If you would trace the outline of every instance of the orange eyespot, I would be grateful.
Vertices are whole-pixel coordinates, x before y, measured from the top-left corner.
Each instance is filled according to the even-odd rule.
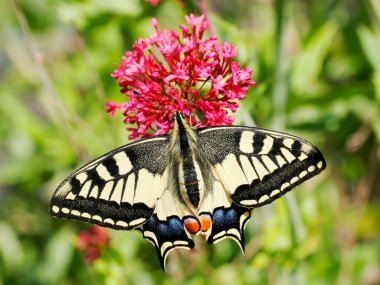
[[[194,218],[186,218],[184,221],[184,223],[186,230],[192,234],[196,234],[200,229],[200,226],[198,221]]]
[[[201,215],[200,218],[201,227],[201,231],[204,232],[208,230],[211,226],[212,222],[210,215]]]

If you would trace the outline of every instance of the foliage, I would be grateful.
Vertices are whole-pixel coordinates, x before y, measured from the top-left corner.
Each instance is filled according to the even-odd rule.
[[[283,1],[189,1],[163,0],[155,7],[142,0],[72,0],[68,1],[36,0],[10,0],[1,2],[0,99],[0,284],[276,284],[380,284],[380,117],[380,7],[376,0],[352,1],[303,1],[299,0]],[[110,75],[126,50],[130,50],[137,38],[148,38],[153,32],[150,23],[152,17],[157,17],[161,28],[176,29],[183,21],[184,15],[206,10],[212,29],[221,42],[227,41],[238,46],[240,66],[252,68],[257,87],[249,91],[236,116],[236,124],[259,126],[301,135],[317,144],[327,159],[328,169],[321,175],[304,184],[273,204],[256,210],[246,229],[247,250],[244,257],[234,241],[224,241],[211,247],[199,238],[196,251],[187,252],[179,250],[169,256],[168,273],[161,272],[154,248],[136,232],[111,231],[111,244],[91,266],[86,263],[84,254],[76,248],[78,232],[90,226],[71,221],[53,219],[49,214],[49,200],[59,182],[78,166],[126,142],[128,134],[121,122],[122,114],[111,119],[104,110],[105,101],[121,102],[119,88]]]

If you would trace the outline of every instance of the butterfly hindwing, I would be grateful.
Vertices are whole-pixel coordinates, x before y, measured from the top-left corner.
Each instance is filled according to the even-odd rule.
[[[269,203],[278,198],[304,181],[321,172],[326,166],[324,158],[317,148],[305,140],[298,137],[282,133],[256,128],[232,126],[224,127],[211,127],[197,130],[197,136],[198,142],[207,158],[212,165],[218,178],[229,193],[232,200],[238,206],[249,208],[258,207]]]
[[[152,242],[156,248],[162,268],[165,269],[166,259],[169,253],[176,248],[181,248],[190,249],[194,247],[194,243],[190,235],[186,232],[183,221],[186,217],[191,216],[191,213],[187,206],[181,202],[171,189],[165,189],[164,193],[157,202],[157,204],[153,214],[146,223],[139,228],[142,233],[144,238]]]
[[[245,247],[244,238],[244,229],[247,222],[251,216],[251,210],[237,205],[233,202],[219,181],[215,178],[212,191],[208,193],[200,208],[200,214],[207,214],[211,216],[212,226],[209,231],[206,232],[206,238],[208,243],[213,244],[218,242],[226,238],[230,238],[237,242],[243,252]]]
[[[50,211],[53,216],[78,220],[116,229],[122,229],[127,230],[135,228],[144,223],[152,216],[157,200],[161,196],[165,186],[163,175],[167,165],[169,136],[164,135],[126,145],[108,153],[79,169],[61,183],[52,198]]]

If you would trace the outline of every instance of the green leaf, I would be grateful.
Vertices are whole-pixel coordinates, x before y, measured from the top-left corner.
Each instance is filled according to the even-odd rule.
[[[295,59],[291,74],[291,83],[295,91],[301,92],[301,90],[307,90],[310,85],[313,81],[317,80],[320,74],[326,57],[329,50],[336,39],[336,35],[338,30],[338,26],[336,22],[332,21],[328,21],[312,36],[300,53]]]
[[[377,34],[364,25],[360,25],[362,26],[359,26],[357,31],[359,36],[360,42],[364,52],[368,60],[369,61],[376,72],[380,72],[380,39],[379,34]]]
[[[0,222],[0,255],[3,263],[7,270],[12,271],[18,268],[20,268],[24,260],[24,256],[21,244],[19,238],[14,230],[8,223],[4,222]]]
[[[43,260],[39,265],[37,269],[37,279],[44,283],[51,284],[56,284],[58,281],[66,276],[71,262],[73,257],[74,249],[74,242],[75,236],[72,230],[67,227],[62,227],[61,229],[54,233],[45,248]]]

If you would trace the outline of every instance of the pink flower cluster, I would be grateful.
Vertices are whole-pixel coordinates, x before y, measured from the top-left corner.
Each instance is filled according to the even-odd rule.
[[[185,17],[188,25],[180,25],[182,36],[171,30],[160,30],[156,19],[151,20],[156,33],[148,39],[139,39],[133,47],[133,51],[127,51],[120,66],[112,75],[122,88],[121,92],[126,94],[130,100],[119,105],[112,102],[106,102],[108,112],[113,116],[119,108],[125,117],[124,124],[138,124],[127,129],[131,132],[129,138],[133,139],[167,133],[172,127],[172,117],[175,111],[181,111],[188,119],[189,123],[196,126],[231,125],[234,119],[229,115],[229,111],[235,112],[238,107],[237,101],[244,99],[249,86],[255,86],[255,82],[251,78],[252,70],[248,68],[240,69],[240,64],[232,59],[237,56],[237,47],[225,42],[221,47],[214,35],[203,40],[203,38],[208,26],[204,16],[197,17],[190,15]],[[209,80],[208,84],[201,88],[202,83]]]
[[[108,230],[94,225],[89,230],[81,231],[78,236],[77,243],[78,248],[85,253],[85,258],[88,263],[92,263],[99,258],[101,249],[109,247],[110,243],[110,238]]]

